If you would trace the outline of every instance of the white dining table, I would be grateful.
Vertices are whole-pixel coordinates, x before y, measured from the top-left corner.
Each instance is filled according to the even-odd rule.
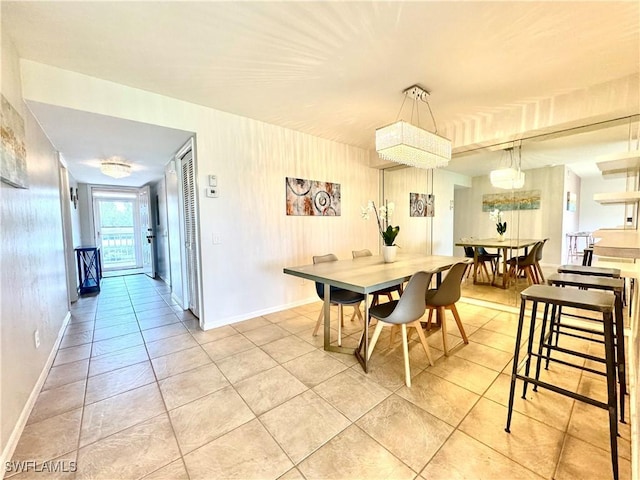
[[[338,261],[284,268],[284,273],[324,284],[324,347],[326,351],[354,354],[366,373],[368,369],[368,361],[367,356],[369,337],[368,321],[369,315],[369,294],[381,289],[394,286],[409,280],[412,275],[419,271],[425,271],[433,273],[438,279],[442,273],[458,262],[471,263],[470,259],[462,257],[399,253],[395,262],[386,264],[382,256],[370,256]],[[330,345],[330,290],[331,286],[353,291],[365,295],[364,305],[365,309],[363,335],[356,350],[339,346]]]

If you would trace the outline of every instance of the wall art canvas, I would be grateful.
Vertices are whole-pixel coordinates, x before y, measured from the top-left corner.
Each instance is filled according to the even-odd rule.
[[[286,214],[293,216],[341,216],[341,199],[340,184],[334,183],[288,177],[286,177]]]
[[[410,193],[410,217],[434,217],[435,212],[434,207],[435,195],[430,194]]]
[[[28,178],[27,173],[24,122],[22,118],[4,96],[1,96],[1,114],[2,118],[0,130],[1,137],[0,156],[0,179],[1,181],[18,188],[28,188]]]
[[[523,210],[531,210],[540,209],[541,190],[531,190],[529,191],[512,191],[496,194],[484,194],[482,202],[482,212],[489,212],[499,208],[500,211]]]
[[[571,212],[575,212],[577,207],[577,194],[575,193],[567,192],[567,201],[566,210]]]

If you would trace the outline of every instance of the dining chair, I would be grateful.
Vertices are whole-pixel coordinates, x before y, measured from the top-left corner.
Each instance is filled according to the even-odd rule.
[[[367,359],[371,357],[383,327],[393,327],[400,326],[402,331],[402,340],[405,371],[405,383],[407,387],[411,387],[411,380],[408,347],[407,327],[412,327],[416,329],[430,365],[434,365],[429,346],[424,335],[420,321],[425,312],[426,307],[424,300],[426,292],[432,276],[431,272],[418,271],[411,277],[399,300],[395,300],[377,305],[369,309],[369,317],[378,320],[367,353]]]
[[[500,254],[490,254],[482,247],[477,247],[478,252],[477,257],[477,264],[474,264],[473,269],[469,268],[467,271],[467,279],[472,270],[475,270],[477,276],[478,271],[485,274],[488,282],[493,282],[495,279],[496,270]],[[466,246],[464,248],[466,258],[474,259],[474,247]],[[486,266],[486,262],[489,262],[492,274],[490,275]]]
[[[506,261],[508,266],[509,266],[507,275],[508,275],[509,282],[516,281],[521,274],[524,273],[527,279],[528,285],[540,284],[536,264],[536,259],[538,250],[544,243],[544,241],[539,241],[533,245],[531,249],[526,256],[513,257]]]
[[[439,287],[435,289],[430,289],[426,291],[425,298],[426,307],[429,311],[427,329],[431,328],[432,316],[434,309],[437,313],[437,319],[440,320],[443,339],[443,347],[445,356],[448,356],[448,346],[445,315],[447,310],[451,311],[461,335],[464,343],[468,344],[469,342],[467,337],[455,304],[460,299],[461,293],[461,283],[467,268],[471,268],[471,264],[464,262],[460,262],[453,265],[449,270],[446,276]]]
[[[538,249],[536,253],[535,260],[535,270],[539,284],[544,284],[546,281],[539,262],[542,260],[543,252],[544,247],[549,238],[545,238],[542,242]]]
[[[399,285],[379,290],[372,293],[373,297],[371,305],[372,306],[379,304],[379,299],[381,295],[386,295],[389,301],[393,301],[392,293],[397,291],[398,296],[402,295],[403,285],[399,283]],[[352,251],[353,259],[371,256],[373,255],[369,249],[363,249],[361,250],[356,250]]]
[[[362,323],[363,317],[360,311],[360,304],[364,299],[364,295],[359,293],[331,286],[330,289],[330,304],[337,305],[339,314],[338,329],[338,346],[342,345],[342,328],[344,325],[343,308],[346,304],[354,307],[354,312],[351,318],[352,323],[356,315]],[[333,254],[318,256],[313,256],[313,264],[337,261],[337,256]],[[312,336],[317,336],[319,328],[323,321],[324,315],[324,306],[320,311]],[[324,301],[324,283],[315,282],[316,291],[319,298]]]

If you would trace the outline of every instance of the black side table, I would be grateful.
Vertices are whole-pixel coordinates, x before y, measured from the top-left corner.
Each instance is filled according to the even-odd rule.
[[[78,291],[80,295],[96,292],[100,292],[100,280],[102,277],[102,272],[100,252],[100,247],[93,246],[75,247],[77,262],[79,284]]]

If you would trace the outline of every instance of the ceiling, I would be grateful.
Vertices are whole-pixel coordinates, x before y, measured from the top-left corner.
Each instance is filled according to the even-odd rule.
[[[405,88],[417,82],[432,92],[430,103],[439,125],[493,112],[505,107],[574,90],[637,73],[640,68],[640,3],[635,1],[555,2],[402,2],[217,2],[125,2],[2,1],[2,27],[11,36],[21,57],[372,150],[375,128],[395,121]],[[80,112],[60,111],[54,106],[30,105],[46,132],[68,161],[72,175],[86,179],[88,162],[117,151],[135,161],[157,143],[152,137],[177,141],[158,153],[164,161],[180,146],[185,133],[140,124],[117,126],[120,121]],[[621,126],[619,131],[579,142],[583,150],[574,157],[570,140],[560,141],[559,151],[542,147],[530,156],[531,165],[561,163],[597,155],[587,144],[602,145],[602,141],[625,141],[629,131]],[[486,173],[488,162],[471,162],[467,154],[450,167],[468,175]],[[434,129],[427,112],[422,112],[422,126]],[[136,126],[147,134],[136,146]]]

